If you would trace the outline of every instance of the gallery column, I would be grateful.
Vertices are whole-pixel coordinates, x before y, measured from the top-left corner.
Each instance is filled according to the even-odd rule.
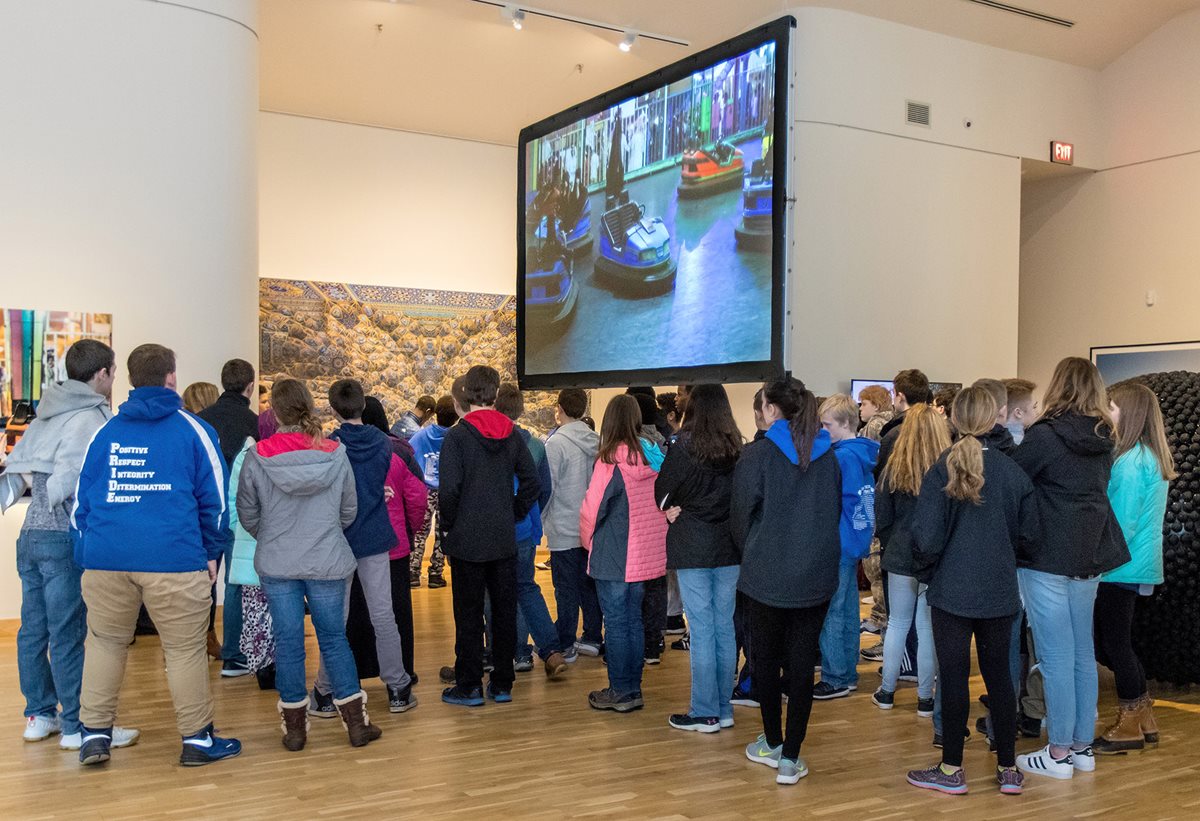
[[[257,194],[256,122],[258,107],[256,4],[253,0],[174,0],[170,3],[129,0],[41,0],[0,4],[0,194],[0,308],[112,312],[119,363],[135,345],[154,340],[177,350],[181,385],[200,379],[217,382],[222,361],[235,355],[257,361]],[[124,376],[121,372],[114,399],[125,398]]]

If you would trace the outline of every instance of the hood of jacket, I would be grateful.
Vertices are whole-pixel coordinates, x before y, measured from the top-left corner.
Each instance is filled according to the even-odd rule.
[[[390,452],[392,447],[388,435],[373,426],[364,424],[349,424],[343,423],[330,437],[335,440],[342,443],[352,461],[358,455],[364,456],[377,452],[380,448],[385,448]]]
[[[887,422],[883,426],[880,431],[881,438],[886,435],[892,430],[900,426],[903,422],[905,415],[905,410],[900,412],[890,412],[893,414]]]
[[[1085,456],[1094,456],[1112,452],[1115,446],[1113,440],[1106,435],[1108,428],[1104,425],[1098,429],[1102,432],[1097,434],[1099,419],[1072,413],[1068,413],[1053,417],[1045,418],[1034,424],[1047,426],[1070,451]]]
[[[554,431],[551,435],[555,437],[559,437],[561,441],[569,443],[579,450],[588,458],[594,460],[599,447],[599,435],[584,422],[576,420],[561,426]]]
[[[109,400],[91,389],[87,384],[76,380],[69,380],[60,384],[52,384],[45,387],[37,407],[37,418],[47,421],[63,414],[101,406],[107,406]]]
[[[978,437],[985,447],[991,448],[1003,452],[1007,452],[1014,448],[1016,443],[1011,433],[1006,426],[997,423],[993,428],[982,436]]]
[[[653,480],[658,472],[657,468],[645,461],[651,457],[646,456],[647,444],[643,439],[642,444],[643,458],[638,460],[634,465],[629,462],[629,451],[627,446],[619,445],[614,455],[615,463],[624,475],[636,480]],[[658,459],[660,466],[662,458],[661,453],[654,445],[649,445],[658,455]]]
[[[495,448],[512,433],[514,427],[512,421],[506,416],[490,408],[470,412],[461,420],[466,423],[467,430],[480,439],[486,447]]]
[[[873,470],[880,448],[880,443],[861,437],[855,437],[838,442],[833,446],[838,453],[839,463],[844,463],[848,458],[856,461],[864,474],[870,474]],[[815,452],[813,458],[817,458]]]
[[[644,438],[639,439],[644,457],[654,472],[659,472],[665,459],[665,455],[657,444]]]
[[[319,449],[313,449],[304,434],[294,433],[281,433],[261,442],[255,450],[256,456],[260,461],[264,472],[271,482],[287,494],[295,496],[313,496],[327,489],[339,475],[338,450],[345,446],[325,439]]]
[[[165,418],[182,409],[182,399],[174,390],[163,387],[140,387],[131,391],[126,402],[119,405],[119,413],[122,418],[146,421],[153,421]]]
[[[444,441],[445,436],[449,428],[441,426],[434,422],[422,429],[423,435],[426,439],[430,447],[424,450],[426,452],[439,452]]]
[[[776,420],[766,432],[765,438],[775,445],[793,465],[799,465],[799,456],[792,437],[789,423],[785,420]],[[815,460],[830,450],[832,446],[832,442],[827,431],[821,429],[812,443],[810,462]]]

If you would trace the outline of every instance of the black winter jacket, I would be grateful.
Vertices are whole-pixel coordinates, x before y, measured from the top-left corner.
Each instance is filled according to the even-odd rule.
[[[839,527],[842,509],[841,472],[827,436],[817,436],[823,451],[815,454],[806,472],[801,470],[769,438],[746,446],[734,472],[731,517],[732,535],[742,557],[738,590],[756,601],[777,608],[807,608],[830,602],[837,588],[841,555]]]
[[[880,449],[878,453],[874,473],[876,484],[880,482],[885,467],[899,435],[899,430],[907,411],[903,411],[898,413],[880,429]]]
[[[723,466],[705,466],[693,458],[688,437],[684,433],[669,450],[655,482],[655,498],[661,510],[677,506],[682,510],[677,520],[668,527],[667,542],[667,569],[713,568],[740,564],[740,560],[731,535],[729,513],[735,460]]]
[[[532,456],[520,433],[504,415],[490,409],[470,413],[446,432],[440,456],[438,500],[445,555],[477,563],[512,557],[516,554],[515,524],[530,512],[540,493],[540,484]]]
[[[1028,429],[1021,445],[1011,455],[1034,483],[1041,526],[1040,537],[1021,558],[1020,566],[1056,575],[1091,578],[1129,562],[1130,554],[1107,495],[1115,445],[1107,435],[1107,428],[1097,429],[1100,419],[1075,414],[1065,414],[1040,420]]]
[[[247,437],[259,441],[258,424],[258,417],[250,408],[248,398],[241,394],[226,390],[212,406],[201,411],[197,416],[215,429],[218,435],[219,444],[227,466],[232,466]]]
[[[917,506],[917,497],[907,493],[891,489],[885,479],[877,487],[875,498],[876,534],[882,546],[881,567],[885,572],[914,577],[916,573],[913,561],[914,543],[912,525],[912,518]]]
[[[1033,485],[1011,458],[985,446],[983,453],[984,475],[981,505],[950,498],[944,490],[949,480],[945,453],[924,478],[912,522],[915,576],[929,584],[927,599],[930,606],[966,618],[997,618],[1017,614],[1021,608],[1016,569],[1018,555],[1037,534],[1038,522]]]
[[[1000,452],[1006,455],[1011,456],[1016,447],[1015,441],[1012,436],[1011,432],[1004,426],[997,423],[991,430],[979,438],[984,446]]]

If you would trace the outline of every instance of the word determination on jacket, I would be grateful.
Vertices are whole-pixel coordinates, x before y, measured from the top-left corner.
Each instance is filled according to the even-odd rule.
[[[109,466],[111,473],[105,502],[119,504],[140,502],[143,494],[153,492],[167,492],[173,489],[172,483],[132,482],[120,480],[153,480],[157,474],[152,470],[135,470],[146,467],[147,458],[138,458],[148,456],[149,448],[143,447],[124,446],[114,441],[110,446]]]

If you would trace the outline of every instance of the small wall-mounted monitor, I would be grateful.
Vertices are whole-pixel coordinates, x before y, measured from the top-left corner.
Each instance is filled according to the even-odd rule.
[[[893,389],[893,381],[887,380],[851,379],[851,390],[850,394],[855,402],[860,402],[860,394],[863,389],[869,386],[879,386],[891,393]]]

